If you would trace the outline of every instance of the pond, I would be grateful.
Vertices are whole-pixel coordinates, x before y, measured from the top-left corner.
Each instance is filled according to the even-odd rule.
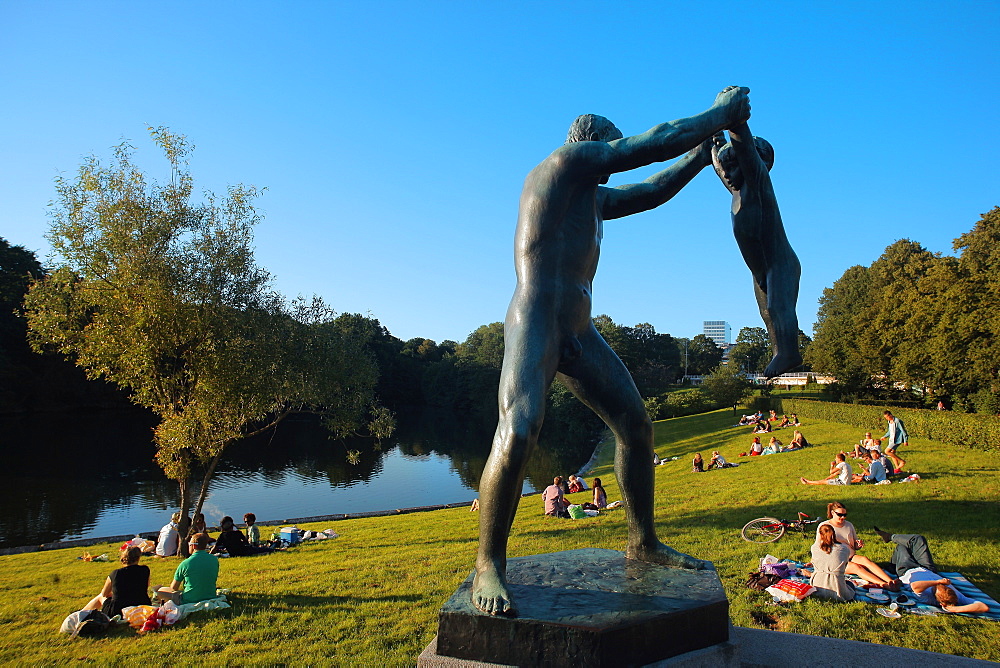
[[[350,513],[470,501],[477,496],[478,483],[489,453],[494,423],[463,418],[451,412],[426,409],[399,412],[397,433],[376,448],[371,440],[332,441],[315,420],[289,418],[274,431],[232,446],[219,466],[203,510],[210,525],[226,514],[241,520],[243,513],[254,512],[261,521],[329,514]],[[0,466],[6,473],[5,485],[0,486],[0,548],[39,544],[44,542],[157,531],[178,507],[178,484],[166,479],[155,462],[151,434],[154,418],[139,410],[0,416],[5,443],[0,453]],[[523,492],[541,491],[556,476],[578,471],[592,456],[594,442],[541,445],[531,459]],[[352,465],[346,460],[349,448],[361,451],[360,462]]]

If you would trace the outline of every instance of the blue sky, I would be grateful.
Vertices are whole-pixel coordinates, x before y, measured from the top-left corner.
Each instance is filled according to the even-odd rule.
[[[991,147],[998,117],[1000,2],[900,3],[710,3],[711,11],[691,8],[701,3],[495,2],[218,2],[130,3],[0,0],[0,236],[48,257],[46,212],[56,174],[72,172],[86,155],[110,156],[110,147],[127,138],[138,147],[137,160],[151,175],[168,176],[145,133],[146,125],[167,125],[197,145],[190,165],[199,186],[219,192],[239,181],[268,189],[258,203],[266,219],[257,231],[257,257],[286,296],[320,294],[339,311],[370,313],[398,336],[461,340],[481,324],[502,320],[513,288],[512,242],[520,189],[527,172],[562,142],[569,122],[580,113],[605,114],[628,135],[704,110],[726,84],[751,87],[751,130],[774,144],[777,160],[772,175],[787,233],[804,267],[798,309],[801,328],[810,333],[820,294],[851,265],[871,263],[895,239],[910,238],[932,250],[951,254],[951,242],[1000,201]],[[748,273],[731,234],[728,193],[708,169],[672,201],[654,211],[607,223],[593,309],[625,325],[647,322],[674,336],[695,336],[706,319],[727,319],[734,328],[761,325]],[[649,170],[612,177],[612,185],[644,179]]]

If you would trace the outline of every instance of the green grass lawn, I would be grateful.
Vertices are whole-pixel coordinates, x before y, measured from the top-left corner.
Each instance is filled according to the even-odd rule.
[[[219,586],[231,588],[232,610],[193,615],[176,626],[139,637],[130,628],[117,629],[101,639],[70,639],[56,632],[63,618],[95,595],[115,564],[79,562],[83,548],[0,557],[0,568],[5,574],[0,601],[0,663],[58,664],[82,661],[104,665],[132,665],[144,658],[154,662],[171,655],[177,663],[232,664],[411,665],[436,632],[437,610],[472,569],[476,548],[477,514],[461,509],[308,525],[313,529],[334,528],[342,537],[267,556],[222,561]],[[869,531],[872,523],[890,531],[927,534],[941,570],[959,570],[994,598],[1000,598],[1000,456],[916,439],[902,455],[923,480],[918,484],[836,487],[800,485],[798,477],[823,478],[836,451],[856,441],[861,434],[854,427],[804,420],[803,432],[814,446],[803,451],[751,459],[737,457],[751,442],[747,427],[734,427],[731,410],[656,422],[656,448],[661,457],[681,457],[656,469],[658,529],[667,544],[715,563],[730,598],[732,621],[739,626],[757,626],[750,613],[770,614],[779,630],[873,642],[1000,661],[1000,623],[953,616],[881,618],[870,604],[811,601],[780,607],[769,605],[770,596],[743,587],[747,575],[765,553],[808,560],[810,540],[792,534],[764,547],[743,541],[738,532],[746,521],[762,515],[793,517],[797,511],[820,515],[830,500],[842,500],[866,544],[863,552],[876,561],[887,561],[892,551]],[[539,496],[524,499],[514,524],[509,553],[512,557],[584,547],[624,548],[626,531],[623,511],[613,511],[586,521],[559,520],[542,516]],[[698,450],[707,459],[716,448],[731,461],[746,462],[738,468],[694,474],[689,459]],[[620,498],[611,465],[612,448],[606,447],[592,475],[602,476],[611,499]],[[143,559],[152,568],[154,585],[168,584],[178,559]],[[116,556],[118,546],[103,544],[86,549]],[[791,429],[775,432],[784,441],[790,440]]]

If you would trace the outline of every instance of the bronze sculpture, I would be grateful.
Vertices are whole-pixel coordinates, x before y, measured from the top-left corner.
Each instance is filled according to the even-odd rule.
[[[642,134],[626,138],[608,119],[588,114],[574,121],[565,145],[557,149],[528,174],[522,191],[515,242],[516,288],[505,320],[505,351],[499,390],[500,419],[480,486],[480,541],[472,592],[473,604],[485,613],[517,615],[506,581],[506,548],[528,458],[542,424],[546,391],[557,374],[571,391],[606,422],[616,436],[615,464],[625,505],[629,534],[626,554],[629,558],[672,566],[700,569],[705,563],[667,547],[656,538],[653,513],[652,425],[628,370],[595,329],[591,317],[591,293],[605,221],[654,208],[670,199],[711,161],[712,136],[749,119],[749,88],[727,87],[708,110],[691,117],[661,124]],[[677,157],[686,151],[688,155],[641,183],[612,188],[603,187],[610,175]]]

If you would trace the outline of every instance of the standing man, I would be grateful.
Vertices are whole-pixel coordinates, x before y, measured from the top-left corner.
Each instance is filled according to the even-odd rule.
[[[528,458],[535,446],[543,420],[546,391],[556,376],[610,427],[617,440],[615,461],[629,526],[627,557],[672,566],[700,568],[703,562],[669,548],[657,539],[653,518],[652,424],[629,372],[594,327],[591,314],[592,284],[597,268],[604,221],[655,208],[671,198],[711,161],[711,136],[750,117],[748,88],[729,87],[722,91],[709,109],[692,117],[661,124],[640,135],[626,138],[608,119],[590,114],[575,119],[565,145],[555,150],[527,175],[521,197],[515,241],[516,288],[505,320],[505,350],[499,390],[499,422],[480,488],[482,497],[479,548],[471,599],[476,607],[489,614],[517,615],[506,581],[506,549]],[[687,156],[643,182],[614,188],[603,187],[611,175],[676,157],[688,150]]]
[[[908,446],[908,435],[902,421],[893,415],[889,410],[885,410],[883,414],[888,423],[888,430],[882,439],[888,439],[884,452],[892,461],[896,472],[901,472],[907,461],[897,456],[897,448],[899,445]]]

